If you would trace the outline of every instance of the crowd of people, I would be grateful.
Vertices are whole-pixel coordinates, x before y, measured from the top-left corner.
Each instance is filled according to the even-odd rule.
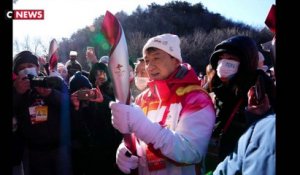
[[[91,70],[83,70],[77,59],[78,53],[72,49],[69,54],[69,60],[65,63],[58,62],[55,68],[56,73],[50,76],[44,60],[26,50],[18,53],[13,60],[13,175],[92,175],[105,173],[111,175],[129,174],[152,175],[186,175],[211,174],[217,175],[254,174],[276,175],[276,141],[275,137],[276,107],[275,77],[268,75],[269,68],[263,64],[264,58],[254,40],[247,36],[233,36],[217,44],[211,54],[205,73],[198,76],[190,64],[184,62],[181,52],[180,39],[177,35],[166,33],[151,38],[146,42],[136,63],[129,62],[129,78],[132,104],[128,105],[116,100],[112,79],[109,73],[109,56],[104,56],[98,59],[93,49],[88,49],[85,55]],[[137,152],[133,152],[126,145],[122,134],[130,134]],[[208,161],[214,162],[212,166],[208,166]],[[276,55],[272,55],[275,63]]]
[[[93,64],[90,71],[83,71],[80,64],[77,60],[77,51],[70,51],[70,58],[65,64],[61,63],[57,63],[58,76],[49,76],[45,70],[40,68],[43,64],[39,62],[38,57],[29,51],[22,51],[15,56],[13,64],[13,72],[16,76],[13,82],[14,91],[13,92],[14,125],[13,136],[14,168],[13,170],[15,174],[26,174],[35,175],[71,174],[92,174],[96,173],[100,174],[105,170],[111,174],[122,174],[118,169],[115,163],[115,153],[120,142],[123,136],[111,125],[111,112],[109,106],[109,102],[114,100],[114,96],[106,64],[99,62]]]

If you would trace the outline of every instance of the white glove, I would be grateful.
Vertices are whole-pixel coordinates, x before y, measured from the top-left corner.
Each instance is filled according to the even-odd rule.
[[[133,132],[133,128],[138,122],[139,124],[139,120],[147,119],[140,107],[137,107],[139,106],[133,104],[132,106],[119,103],[111,102],[110,105],[112,116],[112,125],[122,133],[125,134]]]
[[[124,143],[122,142],[119,146],[117,150],[116,157],[116,162],[119,168],[122,172],[126,174],[130,174],[132,168],[133,169],[134,169],[138,167],[138,157],[134,155],[131,155],[130,157],[126,155],[126,152],[130,153],[130,152],[126,147]]]
[[[131,105],[133,106],[123,104],[121,103],[111,102],[110,105],[112,116],[112,125],[122,133],[124,134],[131,133],[135,133],[136,136],[140,139],[147,143],[153,143],[154,145],[155,140],[157,140],[158,135],[165,135],[163,134],[166,129],[162,127],[158,123],[154,123],[147,118],[140,107],[136,105]]]

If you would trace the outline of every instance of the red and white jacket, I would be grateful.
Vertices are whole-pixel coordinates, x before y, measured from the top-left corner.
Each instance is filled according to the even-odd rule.
[[[166,161],[166,168],[159,170],[150,172],[148,169],[146,153],[147,144],[140,140],[136,140],[137,148],[137,152],[140,157],[139,166],[139,174],[164,175],[193,175],[200,174],[201,163],[203,164],[207,149],[208,143],[210,139],[215,120],[215,112],[211,98],[201,86],[196,74],[190,65],[186,64],[182,64],[168,79],[164,80],[152,81],[148,83],[149,88],[139,95],[136,99],[135,103],[141,107],[145,114],[152,122],[156,122],[166,128],[166,130],[158,135],[153,145],[148,145],[155,154],[163,157]]]

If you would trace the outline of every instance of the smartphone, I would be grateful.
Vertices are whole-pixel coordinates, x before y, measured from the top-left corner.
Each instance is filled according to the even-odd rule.
[[[255,88],[255,102],[256,104],[260,104],[264,98],[265,97],[265,93],[264,80],[262,77],[262,76],[259,75],[257,78],[254,88]]]
[[[80,90],[77,92],[78,98],[78,100],[85,100],[96,99],[96,92],[94,90],[90,89],[86,89],[82,90]]]

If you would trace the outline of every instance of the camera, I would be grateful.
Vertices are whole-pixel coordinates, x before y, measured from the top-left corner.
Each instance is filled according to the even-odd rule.
[[[49,88],[48,79],[48,77],[44,76],[34,76],[30,74],[27,75],[27,76],[30,81],[31,88],[38,87]]]
[[[260,104],[264,98],[265,97],[265,93],[264,80],[262,77],[263,76],[258,76],[255,86],[255,95],[257,102],[257,104]]]
[[[95,91],[91,89],[83,89],[85,90],[80,90],[77,92],[78,100],[85,100],[96,99],[97,96],[96,95]]]

